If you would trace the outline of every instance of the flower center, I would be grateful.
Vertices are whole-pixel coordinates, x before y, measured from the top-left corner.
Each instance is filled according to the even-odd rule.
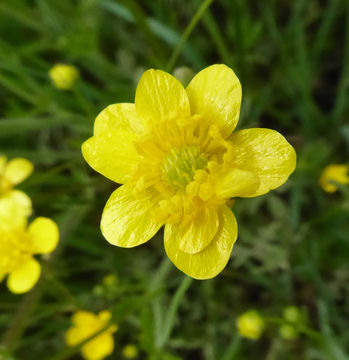
[[[207,165],[208,159],[206,155],[201,153],[199,146],[186,146],[184,147],[174,148],[170,150],[169,154],[165,158],[162,167],[164,177],[168,182],[171,185],[176,188],[184,189],[188,183],[190,183],[194,178],[195,172],[200,169],[202,169]]]
[[[26,247],[26,243],[25,234],[15,234],[4,231],[6,232],[1,232],[0,236],[1,240],[0,245],[0,274],[8,273],[12,271],[29,256],[29,252]]]

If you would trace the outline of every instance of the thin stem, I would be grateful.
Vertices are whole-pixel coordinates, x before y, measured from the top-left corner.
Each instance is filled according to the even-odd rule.
[[[20,304],[8,330],[5,333],[2,340],[2,344],[8,351],[12,352],[14,349],[17,342],[21,337],[26,328],[31,314],[39,301],[42,294],[42,291],[44,280],[43,276],[39,282],[34,289],[25,296],[23,300]]]
[[[175,48],[172,54],[166,67],[167,72],[171,72],[178,58],[178,57],[190,35],[199,21],[201,19],[205,12],[214,0],[205,0],[198,9],[187,26],[185,30]]]
[[[241,341],[241,337],[238,335],[234,335],[229,346],[223,355],[221,359],[222,360],[233,360],[235,357],[239,348]]]
[[[170,305],[166,318],[164,326],[162,330],[162,334],[158,342],[158,347],[161,348],[166,344],[166,342],[170,336],[174,326],[178,309],[182,299],[190,286],[193,280],[191,277],[185,276],[178,287]]]

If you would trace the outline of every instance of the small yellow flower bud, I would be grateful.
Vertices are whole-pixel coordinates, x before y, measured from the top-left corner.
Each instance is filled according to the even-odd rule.
[[[49,74],[50,77],[54,85],[57,89],[64,90],[68,90],[73,88],[75,84],[75,83],[79,77],[79,71],[74,66],[63,64],[56,64],[50,69]]]
[[[289,306],[284,309],[283,314],[284,318],[288,321],[294,323],[299,323],[302,319],[302,315],[299,309],[295,306]]]
[[[129,344],[125,346],[122,351],[123,357],[127,359],[134,359],[138,357],[138,350],[136,346],[132,344]]]
[[[344,185],[349,183],[349,166],[344,164],[332,164],[325,167],[319,180],[319,183],[324,190],[329,193],[333,193],[338,190],[338,186],[336,186],[336,183]]]
[[[238,317],[237,322],[237,326],[240,334],[245,337],[251,339],[255,340],[259,339],[261,335],[265,325],[263,318],[255,311],[251,310],[244,313]]]
[[[280,327],[280,333],[281,337],[287,340],[290,340],[295,339],[298,337],[298,333],[294,326],[287,324],[285,324]]]

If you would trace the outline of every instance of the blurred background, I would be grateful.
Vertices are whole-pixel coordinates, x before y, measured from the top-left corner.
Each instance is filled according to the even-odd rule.
[[[56,252],[42,261],[44,268],[40,283],[25,295],[12,295],[2,282],[0,289],[0,333],[2,337],[0,359],[56,360],[61,359],[80,359],[79,349],[70,349],[65,346],[64,334],[71,325],[71,316],[78,308],[94,312],[110,309],[119,328],[114,336],[115,350],[107,359],[123,359],[130,355],[122,351],[127,344],[135,345],[138,352],[136,359],[169,360],[232,360],[237,359],[296,360],[349,360],[349,187],[341,184],[335,193],[327,193],[319,184],[319,178],[328,164],[349,164],[349,2],[345,0],[268,0],[260,2],[249,0],[216,0],[200,14],[196,13],[204,1],[162,0],[0,0],[0,152],[9,158],[24,157],[34,162],[35,172],[19,187],[32,197],[35,216],[50,216],[60,226],[61,242]],[[133,102],[136,85],[142,72],[150,67],[171,71],[185,84],[199,70],[213,63],[224,63],[234,69],[242,84],[243,101],[239,128],[268,127],[281,132],[295,148],[298,155],[297,169],[285,185],[267,195],[252,199],[237,199],[233,207],[239,224],[239,236],[230,261],[224,271],[213,280],[183,283],[184,275],[169,262],[163,249],[162,232],[144,246],[132,249],[114,248],[102,238],[99,227],[100,216],[106,201],[116,185],[92,170],[83,160],[80,149],[82,142],[91,136],[95,117],[107,105],[119,102]],[[236,327],[237,317],[249,310],[257,310],[264,322],[264,331],[258,340],[249,339]],[[58,89],[48,73],[56,63],[72,64],[81,74],[69,90]],[[202,16],[185,42],[178,43],[195,14]],[[285,311],[291,305],[300,313],[296,321],[285,318]]]

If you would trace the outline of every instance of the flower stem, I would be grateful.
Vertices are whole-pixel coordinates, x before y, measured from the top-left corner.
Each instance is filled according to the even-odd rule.
[[[187,26],[185,30],[175,48],[172,54],[166,67],[167,72],[171,72],[178,58],[178,57],[191,33],[204,14],[205,12],[214,0],[205,0],[198,9]]]
[[[163,348],[163,347],[170,336],[175,323],[177,311],[183,297],[193,281],[192,277],[185,276],[178,287],[170,304],[165,321],[162,331],[161,336],[158,342],[158,348]]]
[[[27,294],[24,298],[19,307],[8,329],[5,333],[2,340],[2,344],[8,351],[12,352],[15,346],[26,328],[30,316],[36,305],[40,299],[42,293],[42,289],[44,280],[42,276],[39,282],[32,291]]]

